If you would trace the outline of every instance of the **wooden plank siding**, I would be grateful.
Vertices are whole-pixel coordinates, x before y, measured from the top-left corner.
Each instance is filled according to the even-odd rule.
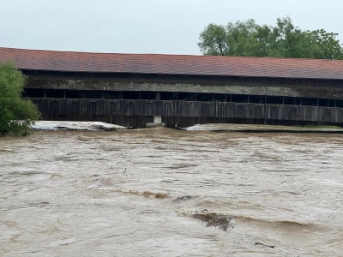
[[[62,119],[95,121],[101,120],[113,123],[118,122],[118,118],[121,125],[128,124],[132,127],[145,127],[143,123],[153,116],[161,116],[166,119],[174,117],[177,121],[189,118],[194,122],[203,120],[207,122],[210,120],[226,122],[243,121],[249,123],[284,124],[284,125],[299,124],[328,124],[343,125],[343,109],[335,107],[289,105],[265,104],[213,102],[177,101],[149,100],[118,100],[96,99],[61,99],[39,98],[33,98],[32,101],[37,104],[38,108],[42,113],[43,119],[50,120],[58,120]]]

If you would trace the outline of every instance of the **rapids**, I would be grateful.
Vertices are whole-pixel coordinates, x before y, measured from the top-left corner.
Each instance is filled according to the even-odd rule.
[[[45,256],[254,256],[343,256],[343,136],[336,134],[259,133],[218,133],[206,131],[185,131],[162,128],[135,130],[123,130],[107,132],[83,131],[38,131],[27,137],[0,137],[0,256]]]

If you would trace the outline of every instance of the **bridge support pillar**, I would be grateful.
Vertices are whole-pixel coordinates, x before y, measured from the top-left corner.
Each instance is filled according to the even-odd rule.
[[[153,123],[156,124],[161,124],[162,122],[162,117],[160,116],[154,116],[154,118]],[[161,100],[161,94],[160,92],[156,92],[156,100]]]
[[[162,117],[160,116],[154,116],[154,118],[153,123],[157,124],[161,124],[162,122]]]

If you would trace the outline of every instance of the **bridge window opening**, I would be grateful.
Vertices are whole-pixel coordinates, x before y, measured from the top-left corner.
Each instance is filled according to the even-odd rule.
[[[336,107],[343,108],[343,100],[336,100]]]
[[[317,103],[318,105],[317,99],[313,98],[302,98],[302,105],[313,106],[317,106]]]
[[[283,103],[283,97],[275,96],[267,96],[267,104],[275,104],[282,105]]]
[[[139,92],[137,91],[123,91],[122,94],[122,99],[139,99]]]
[[[333,100],[327,100],[327,106],[330,107],[335,107],[335,101]]]
[[[213,101],[220,102],[226,102],[227,100],[227,95],[223,94],[214,94],[213,99],[215,100]]]
[[[287,105],[300,105],[301,103],[301,102],[300,98],[292,97],[284,97],[284,104]]]
[[[79,90],[66,90],[65,93],[65,97],[68,98],[83,98],[83,91]]]
[[[204,102],[209,101],[213,101],[213,94],[197,93],[195,97],[195,100],[198,101],[202,101]]]
[[[192,93],[178,93],[178,100],[185,101],[194,101],[194,98]]]
[[[325,106],[326,108],[327,104],[327,101],[324,99],[319,99],[318,101],[318,105],[321,106]]]
[[[335,105],[335,104],[334,100],[326,99],[319,99],[319,106],[330,107],[334,107]]]
[[[161,100],[177,100],[178,98],[178,93],[174,92],[161,92]]]
[[[99,90],[85,90],[84,92],[84,96],[85,98],[94,99],[102,99],[103,95],[103,91]]]
[[[140,99],[151,100],[155,100],[156,98],[156,93],[154,92],[141,92],[140,95]]]
[[[23,95],[23,97],[27,97],[38,98],[44,97],[45,93],[45,90],[43,89],[24,88]]]
[[[248,103],[248,96],[246,95],[232,95],[231,97],[231,101],[237,103]]]
[[[49,98],[64,98],[65,96],[65,92],[64,90],[56,89],[47,89],[46,92],[46,97]]]
[[[259,95],[250,95],[249,98],[249,103],[251,103],[264,104],[265,102],[265,96]]]
[[[103,95],[104,99],[119,99],[123,98],[121,96],[121,92],[119,91],[103,91]]]

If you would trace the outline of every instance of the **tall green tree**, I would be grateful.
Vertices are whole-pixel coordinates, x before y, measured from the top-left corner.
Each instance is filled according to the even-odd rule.
[[[202,40],[198,44],[198,45],[202,51],[206,54],[211,55],[228,55],[228,51],[229,51],[226,40],[226,32],[224,26],[214,24],[210,24],[206,27],[205,31],[202,32],[200,36]]]
[[[323,29],[314,31],[302,30],[295,26],[290,18],[278,18],[275,26],[263,25],[259,25],[252,19],[243,22],[239,21],[234,23],[230,22],[225,26],[215,24],[211,24],[202,31],[199,37],[200,41],[198,45],[203,54],[208,55],[248,56],[265,57],[302,58],[340,59],[343,59],[343,47],[337,39],[337,33],[327,32]]]
[[[21,98],[25,81],[25,77],[16,67],[13,63],[0,63],[0,135],[9,134],[26,135],[30,126],[36,120],[40,118],[40,114],[38,111],[36,106],[29,100],[25,100]]]
[[[340,43],[336,38],[337,35],[338,37],[338,33],[328,32],[327,32],[323,29],[319,29],[321,30],[317,30],[310,32],[308,31],[312,40],[313,44],[317,51],[318,57],[318,58],[327,59],[343,59],[343,47]]]

